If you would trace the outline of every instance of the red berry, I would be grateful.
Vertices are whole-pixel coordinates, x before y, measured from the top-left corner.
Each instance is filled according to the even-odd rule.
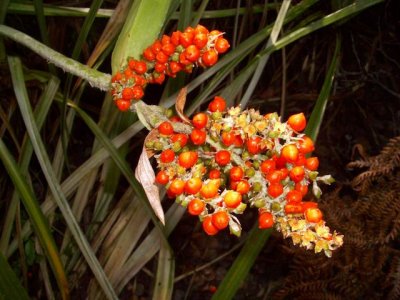
[[[231,168],[229,172],[229,176],[232,181],[238,181],[242,179],[244,175],[244,172],[242,168],[238,166],[235,166]]]
[[[171,135],[174,131],[173,127],[171,123],[167,121],[163,121],[165,122],[160,123],[158,127],[158,130],[160,134],[165,135]]]
[[[225,111],[226,107],[226,103],[225,99],[219,96],[215,96],[213,100],[213,101],[210,102],[208,106],[208,110],[212,112],[221,112]]]
[[[192,44],[194,36],[193,32],[186,32],[186,31],[181,34],[180,33],[179,41],[181,45],[185,48],[189,47]]]
[[[160,161],[163,163],[168,163],[172,162],[175,158],[175,153],[174,151],[170,149],[165,149],[167,150],[162,151],[160,155]]]
[[[284,209],[286,214],[298,214],[303,212],[303,208],[301,203],[293,202],[287,202]]]
[[[221,140],[223,144],[227,147],[231,146],[235,141],[235,136],[234,132],[231,131],[227,132],[223,131],[221,135]]]
[[[221,176],[221,172],[219,170],[215,169],[211,170],[210,170],[209,174],[209,178],[212,179],[219,179]]]
[[[126,100],[121,98],[115,101],[115,103],[120,111],[125,111],[129,110],[129,109],[131,105],[131,101],[130,100]]]
[[[205,143],[206,137],[206,133],[205,131],[200,129],[194,128],[191,133],[190,135],[191,141],[192,141],[194,145],[201,145]]]
[[[246,146],[249,153],[252,154],[256,154],[260,152],[260,147],[261,137],[257,136],[253,136],[249,138],[248,138],[246,142]]]
[[[174,143],[178,142],[180,145],[180,147],[184,147],[187,143],[188,139],[188,136],[186,134],[180,133],[176,133],[171,136],[171,141]]]
[[[147,66],[145,62],[143,61],[136,61],[134,68],[135,72],[140,75],[140,74],[144,74],[147,70]]]
[[[200,50],[194,45],[189,45],[185,50],[185,55],[186,59],[190,61],[191,62],[195,62],[199,59],[200,55]]]
[[[223,166],[227,165],[230,162],[231,158],[230,152],[226,150],[219,150],[215,155],[215,160],[218,165]]]
[[[207,67],[210,67],[214,65],[218,60],[218,55],[216,51],[212,49],[210,49],[203,53],[201,57],[202,59],[203,64]]]
[[[143,55],[146,60],[150,61],[150,62],[155,60],[155,55],[150,47],[149,47],[144,50]]]
[[[263,161],[260,166],[260,170],[265,174],[270,172],[276,169],[276,163],[273,159],[269,159],[264,161]]]
[[[193,118],[192,122],[193,126],[199,129],[206,127],[208,120],[208,115],[206,113],[200,112],[201,113],[197,113]]]
[[[207,34],[203,33],[198,33],[194,36],[193,43],[198,49],[202,49],[203,48],[207,45],[208,39],[208,38]]]
[[[277,198],[279,196],[283,193],[283,185],[279,183],[274,183],[269,185],[267,190],[269,195],[273,198]]]
[[[160,184],[166,185],[169,181],[169,177],[165,171],[159,171],[156,176],[156,182]]]
[[[299,151],[305,154],[309,153],[313,151],[314,151],[314,143],[311,138],[307,137],[309,136],[304,136],[298,143],[298,147]]]
[[[214,225],[213,225],[212,221],[212,217],[210,216],[206,216],[208,217],[204,218],[202,225],[203,229],[207,234],[213,236],[211,235],[216,235],[219,231],[219,229]]]
[[[258,220],[259,226],[257,226],[261,229],[266,229],[270,228],[274,225],[274,221],[273,216],[270,212],[261,212],[263,213],[259,214]]]
[[[138,100],[142,98],[143,98],[144,94],[143,88],[140,86],[134,86],[133,88],[132,86],[133,98],[133,99]]]

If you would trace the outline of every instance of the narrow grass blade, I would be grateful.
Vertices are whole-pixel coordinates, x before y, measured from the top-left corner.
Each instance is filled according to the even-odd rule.
[[[147,235],[143,241],[132,254],[121,269],[119,275],[120,281],[116,283],[116,289],[119,293],[131,279],[139,272],[160,249],[161,244],[160,241],[160,236],[158,230],[155,228]],[[166,232],[168,236],[175,227],[183,215],[186,211],[183,207],[178,204],[174,203],[166,213]]]
[[[192,27],[195,27],[200,21],[203,17],[205,10],[208,4],[209,0],[202,0],[201,4],[200,4],[198,9],[193,17],[191,24]]]
[[[8,263],[4,256],[0,251],[0,299],[9,299],[28,300],[30,299],[26,290],[23,288],[16,275]]]
[[[110,299],[118,299],[102,268],[92,250],[85,236],[75,218],[66,198],[61,189],[60,185],[55,179],[56,177],[50,163],[47,152],[36,125],[30,105],[27,93],[26,88],[14,89],[18,101],[21,113],[23,118],[34,149],[40,165],[51,190],[54,198],[77,244],[103,290],[106,296]],[[10,56],[8,60],[13,83],[24,82],[21,61],[17,58]]]
[[[181,2],[180,9],[179,14],[180,12],[178,23],[178,30],[183,31],[190,23],[192,11],[192,7],[193,5],[192,0],[182,0]]]
[[[175,261],[173,256],[171,256],[171,253],[162,243],[158,258],[158,263],[156,276],[155,281],[155,287],[153,293],[153,300],[165,299],[166,300],[171,299],[173,290],[175,269]]]
[[[46,20],[44,14],[43,0],[34,0],[35,13],[39,28],[40,32],[41,38],[44,44],[50,47],[50,42],[49,37],[47,31]],[[51,73],[55,75],[56,75],[56,70],[53,65],[49,64],[48,67]]]
[[[252,78],[240,103],[243,108],[246,107],[262,74],[267,63],[270,55],[266,55],[260,59],[254,73]],[[291,0],[283,0],[282,5],[280,9],[276,20],[273,26],[270,37],[265,47],[266,48],[276,43],[279,33],[281,32],[284,21],[291,2]]]
[[[49,81],[40,98],[34,113],[34,117],[37,123],[38,129],[40,130],[46,118],[48,111],[58,89],[60,81],[55,77],[51,76]],[[1,233],[0,245],[0,249],[3,253],[7,253],[8,251],[9,240],[11,235],[15,215],[19,199],[18,194],[14,192],[12,199],[8,208],[2,232]],[[28,141],[26,137],[23,144],[19,161],[19,168],[22,174],[26,174],[28,170],[29,162],[30,162],[33,151],[32,145]]]
[[[271,233],[271,229],[265,230],[261,230],[255,225],[250,232],[244,245],[240,253],[227,273],[224,278],[222,282],[217,289],[217,292],[213,295],[212,300],[227,300],[233,298],[243,282],[246,278],[258,255],[264,246],[269,237]]]
[[[46,219],[41,210],[37,200],[34,195],[24,177],[21,173],[15,161],[3,141],[0,138],[0,157],[6,169],[8,174],[12,180],[23,202],[25,208],[29,216],[34,228],[48,259],[59,287],[63,299],[67,299],[69,294],[68,284],[60,256],[51,232],[50,227]],[[11,299],[20,299],[18,298],[8,298]]]
[[[325,109],[327,104],[335,77],[335,73],[337,69],[338,64],[341,51],[341,38],[339,34],[336,37],[336,44],[331,63],[330,64],[320,93],[308,122],[305,132],[312,140],[316,141],[323,118],[325,113]]]

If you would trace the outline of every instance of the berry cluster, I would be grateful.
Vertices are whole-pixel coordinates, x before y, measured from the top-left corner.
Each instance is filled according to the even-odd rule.
[[[199,216],[205,232],[211,236],[228,227],[231,233],[239,236],[241,232],[240,222],[236,215],[242,214],[247,206],[256,207],[259,213],[259,228],[264,229],[273,227],[282,232],[285,237],[291,237],[294,243],[319,252],[323,250],[328,257],[332,251],[343,244],[343,236],[329,231],[317,202],[305,201],[309,194],[308,188],[312,183],[312,191],[318,198],[321,192],[317,183],[322,182],[329,184],[333,181],[331,176],[319,176],[317,171],[319,162],[317,157],[307,157],[314,149],[313,140],[300,132],[306,127],[306,120],[303,113],[293,115],[285,122],[280,122],[277,113],[262,115],[254,109],[241,111],[239,107],[226,108],[226,101],[217,95],[209,104],[208,111],[198,113],[191,119],[191,134],[179,133],[175,122],[165,121],[157,124],[157,137],[146,143],[146,147],[155,152],[159,170],[156,176],[156,182],[166,186],[168,197],[173,198],[187,208],[189,214]]]
[[[161,84],[165,81],[165,76],[175,77],[178,72],[182,71],[190,73],[195,66],[199,65],[203,67],[212,67],[218,60],[218,55],[226,52],[230,46],[228,41],[222,37],[224,34],[217,30],[210,31],[205,27],[198,24],[195,28],[189,27],[182,32],[178,31],[173,32],[171,36],[163,35],[161,39],[155,41],[152,45],[145,49],[140,60],[136,60],[128,57],[126,66],[123,66],[122,70],[114,75],[112,79],[112,94],[116,105],[122,111],[126,111],[130,109],[133,101],[139,101],[144,95],[144,89],[148,83],[154,83]]]

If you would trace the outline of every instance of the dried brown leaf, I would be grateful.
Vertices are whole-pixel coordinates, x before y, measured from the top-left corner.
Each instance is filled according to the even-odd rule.
[[[187,88],[185,87],[181,89],[179,93],[175,104],[175,108],[178,115],[182,120],[184,123],[191,124],[190,120],[184,113],[184,107],[186,102]]]
[[[153,169],[150,163],[148,155],[144,146],[135,171],[135,176],[137,180],[141,183],[150,203],[150,204],[154,211],[156,215],[165,226],[165,220],[164,213],[162,208],[159,194],[159,190],[155,182],[155,174]]]

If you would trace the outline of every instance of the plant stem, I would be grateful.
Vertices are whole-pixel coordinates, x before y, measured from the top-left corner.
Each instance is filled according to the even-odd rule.
[[[25,46],[47,60],[50,63],[52,63],[65,71],[73,74],[88,81],[91,86],[96,87],[107,92],[110,86],[111,76],[110,74],[102,73],[63,55],[25,34],[8,26],[0,24],[0,34],[9,38]]]

